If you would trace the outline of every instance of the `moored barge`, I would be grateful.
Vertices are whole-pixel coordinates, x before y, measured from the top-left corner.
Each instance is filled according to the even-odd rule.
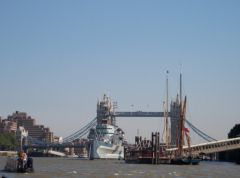
[[[166,146],[162,144],[161,145],[159,139],[160,135],[159,132],[155,132],[157,133],[152,133],[152,136],[151,140],[142,139],[142,137],[136,136],[135,139],[135,144],[133,145],[128,145],[125,149],[124,153],[125,157],[125,162],[128,163],[148,164],[167,164],[171,163],[171,159],[167,156],[166,157],[165,150]]]

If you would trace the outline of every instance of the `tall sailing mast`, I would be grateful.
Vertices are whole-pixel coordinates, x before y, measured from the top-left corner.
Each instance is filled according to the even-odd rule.
[[[180,113],[179,118],[179,135],[180,133],[179,138],[178,149],[179,153],[178,153],[179,155],[177,156],[182,156],[182,152],[183,146],[184,135],[182,134],[184,134],[183,129],[184,131],[184,120],[183,116],[184,118],[182,99],[182,73],[180,73],[180,106],[179,106],[180,108],[179,113],[180,111],[179,115]]]
[[[166,100],[165,115],[165,132],[166,132],[165,134],[165,139],[167,149],[169,146],[169,131],[168,116],[168,76],[169,72],[167,69],[166,74],[167,72],[166,79]]]

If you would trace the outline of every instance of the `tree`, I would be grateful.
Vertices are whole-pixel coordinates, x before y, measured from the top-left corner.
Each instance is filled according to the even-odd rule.
[[[17,146],[17,141],[15,135],[16,134],[10,133],[2,133],[4,134],[0,134],[0,150],[15,150]]]
[[[233,138],[240,137],[240,124],[236,124],[230,131],[228,134],[228,138]]]
[[[229,159],[238,163],[240,163],[240,149],[236,149],[238,150],[233,150],[229,152],[228,151],[228,155]],[[228,134],[228,138],[233,138],[240,137],[240,124],[236,124],[230,131]]]

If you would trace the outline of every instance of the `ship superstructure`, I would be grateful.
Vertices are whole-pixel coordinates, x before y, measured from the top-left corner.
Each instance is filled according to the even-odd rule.
[[[97,103],[97,123],[96,127],[91,129],[88,137],[90,140],[90,147],[89,151],[90,155],[90,159],[123,159],[124,155],[124,146],[123,148],[124,133],[121,128],[119,128],[116,124],[116,120],[114,114],[114,107],[110,99],[110,98],[105,95],[104,95],[102,100]]]

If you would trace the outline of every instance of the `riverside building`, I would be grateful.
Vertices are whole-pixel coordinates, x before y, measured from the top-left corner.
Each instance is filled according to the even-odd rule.
[[[1,119],[0,117],[0,133],[16,133],[17,127],[17,123],[13,121],[9,121],[5,119]]]
[[[28,131],[28,135],[33,138],[41,141],[48,142],[53,142],[53,132],[51,132],[49,128],[47,128],[42,125],[38,125],[36,124],[36,120],[30,116],[28,116],[26,112],[21,112],[17,111],[11,115],[10,114],[6,120],[9,122],[13,122],[16,123],[16,127],[17,126],[15,131],[16,133],[17,128],[22,127],[23,127]]]

